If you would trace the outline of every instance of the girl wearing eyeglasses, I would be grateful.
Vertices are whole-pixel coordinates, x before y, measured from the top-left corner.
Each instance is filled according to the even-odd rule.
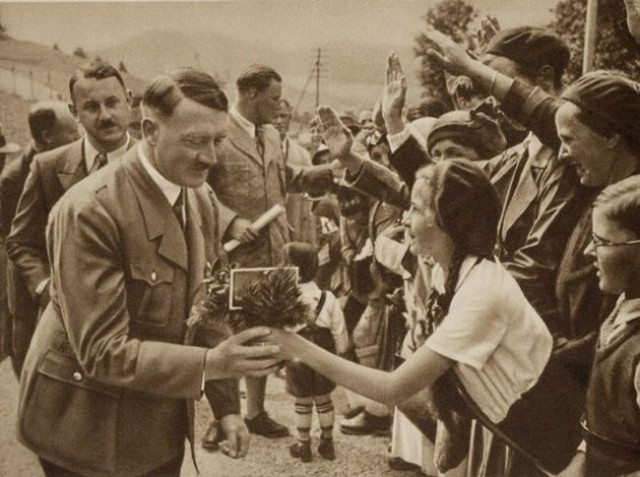
[[[625,475],[640,471],[640,176],[636,175],[605,188],[595,201],[592,219],[593,237],[591,244],[585,253],[595,257],[599,287],[603,292],[620,296],[612,313],[601,326],[587,394],[586,409],[582,424],[587,452],[578,452],[565,474],[603,477]]]

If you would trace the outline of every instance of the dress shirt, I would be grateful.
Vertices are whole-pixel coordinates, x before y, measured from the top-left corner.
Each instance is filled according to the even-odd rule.
[[[256,138],[256,125],[247,119],[240,113],[234,104],[229,111],[229,115],[235,119],[238,123],[247,133],[254,141]]]
[[[86,137],[83,142],[83,151],[85,163],[86,171],[91,171],[96,158],[100,153],[91,143]],[[127,151],[130,140],[131,140],[127,132],[127,139],[124,144],[120,147],[112,151],[106,153],[108,163],[120,157]]]

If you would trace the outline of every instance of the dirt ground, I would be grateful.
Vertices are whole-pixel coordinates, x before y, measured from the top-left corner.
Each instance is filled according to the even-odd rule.
[[[336,446],[337,458],[334,462],[325,461],[315,453],[313,462],[305,464],[289,456],[288,447],[294,441],[293,437],[274,440],[253,436],[248,456],[239,460],[230,459],[218,453],[207,453],[198,444],[196,454],[201,476],[266,476],[364,476],[413,477],[413,472],[390,471],[385,460],[389,437],[347,436],[336,430],[334,438]],[[42,473],[33,454],[17,442],[15,435],[15,421],[18,386],[8,359],[0,363],[0,476],[23,477],[40,477]],[[294,431],[293,400],[284,390],[284,381],[272,375],[268,381],[266,406],[271,415]],[[196,436],[198,440],[205,433],[211,413],[205,400],[197,403]],[[182,475],[186,477],[194,477],[198,475],[190,458],[185,458]],[[334,400],[339,411],[345,407],[345,396],[341,388],[334,392]],[[315,420],[312,434],[314,453],[320,435]],[[338,415],[335,429],[340,421]]]

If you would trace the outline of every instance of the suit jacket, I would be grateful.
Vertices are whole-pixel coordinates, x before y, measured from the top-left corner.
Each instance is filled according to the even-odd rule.
[[[12,357],[15,368],[19,374],[36,323],[38,312],[38,304],[28,293],[25,280],[16,272],[14,264],[8,259],[6,271],[8,304],[7,325],[3,327],[10,335],[3,335],[3,346]],[[7,164],[0,177],[0,222],[2,229],[2,235],[6,238],[9,234],[19,199],[36,152],[33,146],[29,146],[20,157]]]
[[[315,245],[318,241],[315,226],[315,220],[311,208],[311,201],[307,200],[303,194],[297,193],[288,193],[286,197],[285,207],[287,212],[287,217],[291,230],[291,239],[294,241],[299,241],[311,243]],[[308,151],[293,140],[289,138],[285,138],[283,142],[284,156],[285,164],[289,166],[304,167],[308,167],[312,166],[311,159]]]
[[[42,458],[78,473],[93,475],[138,475],[165,463],[182,451],[186,435],[193,441],[193,398],[200,398],[206,348],[192,345],[193,337],[187,333],[186,322],[191,305],[197,301],[206,264],[217,261],[220,238],[233,215],[219,205],[209,186],[188,190],[186,197],[188,215],[186,231],[182,230],[170,204],[140,162],[137,149],[131,149],[118,161],[110,164],[69,190],[55,206],[47,232],[48,249],[52,262],[51,301],[43,313],[29,349],[22,374],[19,402],[18,439]],[[232,412],[238,412],[240,403],[236,400]],[[228,414],[216,409],[217,416]]]
[[[285,164],[282,152],[279,133],[272,125],[263,125],[264,151],[262,158],[257,149],[255,140],[246,132],[233,116],[229,114],[229,126],[226,146],[210,176],[210,182],[221,202],[244,218],[253,221],[277,203],[284,206],[287,192],[310,192],[314,195],[320,195],[332,185],[333,181],[329,165],[303,169]],[[239,247],[230,255],[229,259],[245,266],[277,266],[283,262],[283,245],[289,241],[291,236],[287,217],[283,213],[266,227],[254,243]]]
[[[17,367],[21,368],[39,312],[38,298],[36,292],[38,285],[49,278],[49,263],[46,249],[45,230],[49,214],[56,202],[69,188],[87,176],[84,157],[83,138],[66,145],[34,156],[31,162],[29,173],[23,186],[7,242],[7,251],[11,260],[10,271],[10,304],[15,304],[13,352]],[[129,148],[135,142],[129,140]]]
[[[558,161],[556,151],[543,145],[532,158],[529,153],[529,140],[509,149],[497,157],[486,162],[485,168],[503,200],[502,212],[498,226],[498,242],[499,258],[518,282],[525,295],[553,333],[559,333],[561,328],[557,311],[555,284],[561,257],[568,238],[574,228],[585,205],[579,179],[573,168],[568,163]]]

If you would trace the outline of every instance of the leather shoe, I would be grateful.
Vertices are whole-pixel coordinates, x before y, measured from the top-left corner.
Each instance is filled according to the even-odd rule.
[[[365,410],[361,413],[351,419],[343,420],[340,426],[342,433],[349,435],[367,435],[386,436],[390,434],[391,420],[391,416],[374,416]]]
[[[279,438],[289,436],[289,431],[287,427],[282,425],[275,421],[264,411],[263,411],[252,419],[245,418],[245,422],[250,433],[257,434],[269,438]]]
[[[224,435],[223,431],[219,427],[217,421],[213,420],[210,424],[202,440],[202,446],[205,450],[213,452],[219,450],[219,443],[224,439]]]
[[[360,405],[361,406],[349,406],[349,407],[343,414],[343,418],[346,419],[351,419],[358,415],[359,414],[364,411],[364,406]]]
[[[312,460],[310,441],[303,442],[298,442],[293,444],[289,447],[290,455],[295,458],[297,458],[306,463]]]
[[[398,471],[403,471],[420,470],[421,468],[419,465],[409,462],[401,458],[402,457],[392,457],[388,458],[388,465],[390,469]]]
[[[321,437],[319,446],[318,447],[318,453],[324,458],[328,460],[336,460],[335,450],[332,438],[323,438]]]

